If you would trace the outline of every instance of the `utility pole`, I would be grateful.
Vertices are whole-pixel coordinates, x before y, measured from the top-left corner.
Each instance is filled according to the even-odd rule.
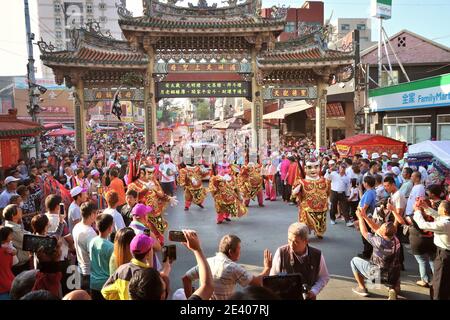
[[[37,111],[39,111],[38,98],[39,94],[36,94],[35,89],[37,89],[35,82],[35,73],[33,49],[33,42],[35,34],[31,33],[30,20],[29,7],[28,0],[24,0],[25,19],[26,29],[27,43],[28,55],[27,74],[29,90],[29,103],[28,110],[33,122],[37,122]],[[40,157],[39,142],[40,144],[40,136],[36,136],[36,158],[39,159]]]

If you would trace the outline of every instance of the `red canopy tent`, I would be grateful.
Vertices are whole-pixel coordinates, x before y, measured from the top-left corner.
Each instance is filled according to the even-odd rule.
[[[366,150],[369,156],[373,153],[377,152],[381,155],[383,152],[387,152],[389,156],[395,153],[402,159],[406,147],[406,143],[390,138],[381,135],[361,134],[354,136],[336,142],[336,146],[337,150],[341,156],[352,156],[358,153],[361,153],[362,150]]]
[[[63,127],[61,123],[47,123],[49,124],[44,124],[43,126],[46,131],[50,130],[59,129]]]
[[[46,135],[49,136],[53,137],[60,136],[71,136],[75,134],[75,132],[74,130],[62,128],[63,129],[59,129],[52,131]]]

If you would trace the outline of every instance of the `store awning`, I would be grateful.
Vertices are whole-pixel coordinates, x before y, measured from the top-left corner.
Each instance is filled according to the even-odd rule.
[[[295,103],[292,103],[288,104],[283,108],[279,110],[263,115],[263,120],[277,120],[275,119],[281,120],[285,118],[288,115],[306,110],[313,107],[305,101],[301,100],[302,101],[295,101]]]

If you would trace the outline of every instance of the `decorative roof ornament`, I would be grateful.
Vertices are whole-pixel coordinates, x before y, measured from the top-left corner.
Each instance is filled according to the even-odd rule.
[[[44,41],[42,37],[41,36],[40,41],[37,42],[37,44],[42,54],[43,53],[47,53],[52,52],[56,49],[54,45],[50,42],[48,44]]]
[[[205,9],[212,9],[217,8],[217,3],[215,3],[211,6],[208,5],[207,0],[198,0],[197,6],[194,6],[192,3],[188,3],[188,4],[190,8]]]
[[[287,7],[284,5],[280,7],[274,6],[272,6],[271,11],[271,17],[274,19],[282,19],[286,18],[289,7]]]
[[[84,29],[90,33],[101,37],[113,39],[112,35],[110,31],[111,30],[106,30],[103,32],[101,28],[100,23],[97,21],[93,21],[86,23],[85,27],[81,29]]]
[[[224,3],[228,4],[229,7],[232,7],[237,5],[238,0],[226,0],[221,2]]]
[[[127,9],[126,6],[126,0],[120,0],[120,3],[116,3],[115,5],[117,9],[118,16],[122,19],[128,19],[133,17],[133,16],[132,12]],[[176,0],[175,1],[176,3]]]

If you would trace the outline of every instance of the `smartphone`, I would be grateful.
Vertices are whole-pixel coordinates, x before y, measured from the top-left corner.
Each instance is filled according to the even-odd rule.
[[[162,247],[163,258],[163,262],[166,262],[168,258],[170,263],[171,263],[176,260],[176,245],[168,245]]]
[[[65,215],[65,210],[64,203],[60,203],[59,207],[60,205],[60,213],[59,211],[60,215]]]
[[[183,232],[181,231],[169,231],[169,240],[175,242],[187,242],[187,241]]]
[[[284,300],[304,300],[302,295],[303,291],[303,280],[301,274],[296,274],[291,274],[271,276],[267,276],[263,277],[263,286],[269,289],[274,293]]]
[[[54,237],[43,236],[37,235],[28,234],[24,234],[23,241],[23,250],[26,251],[36,252],[42,247],[46,253],[50,253],[54,251],[57,245],[57,239]]]

